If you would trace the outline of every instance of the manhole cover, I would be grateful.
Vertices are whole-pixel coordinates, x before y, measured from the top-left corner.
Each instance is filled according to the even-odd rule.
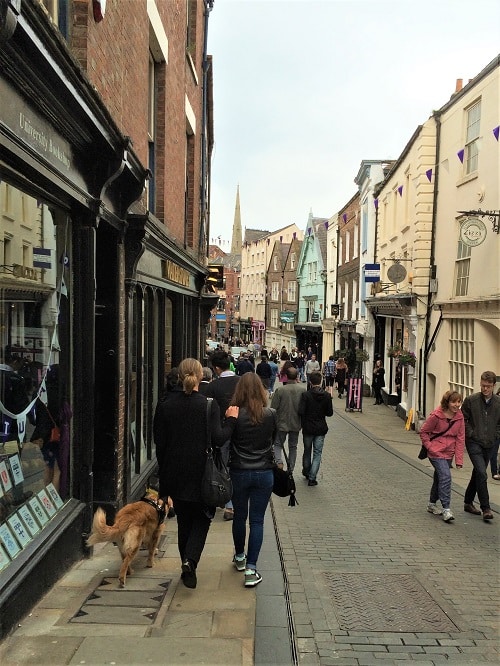
[[[171,580],[149,578],[127,577],[127,589],[120,589],[116,587],[117,581],[113,578],[104,578],[99,585],[87,598],[81,607],[71,619],[71,623],[146,625],[153,623],[168,590]]]
[[[348,630],[391,632],[441,632],[458,631],[456,626],[414,576],[403,574],[394,574],[332,573],[324,572],[330,594],[334,602],[334,609],[341,629]]]

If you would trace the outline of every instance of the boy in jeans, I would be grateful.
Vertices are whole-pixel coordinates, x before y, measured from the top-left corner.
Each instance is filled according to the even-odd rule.
[[[320,372],[312,372],[309,378],[310,388],[301,395],[298,412],[301,417],[304,449],[302,464],[302,473],[308,480],[308,486],[315,486],[319,484],[316,479],[320,465],[325,435],[328,431],[326,416],[333,416],[332,396],[321,388],[322,376]]]

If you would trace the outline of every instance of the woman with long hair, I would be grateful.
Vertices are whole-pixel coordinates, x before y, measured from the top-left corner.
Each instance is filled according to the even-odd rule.
[[[217,401],[212,401],[208,410],[207,398],[197,391],[203,376],[202,366],[196,359],[187,358],[178,365],[179,379],[182,389],[172,391],[167,399],[158,404],[154,422],[154,436],[159,467],[159,496],[165,499],[170,496],[175,506],[178,528],[178,547],[181,560],[182,580],[186,587],[195,588],[197,584],[196,570],[205,544],[211,521],[215,513],[215,507],[206,507],[201,500],[201,483],[207,457],[208,433],[210,428],[212,446],[221,446],[231,437],[239,411],[238,407],[230,406],[225,413],[226,421],[222,427]]]
[[[385,370],[382,362],[379,358],[375,363],[373,372],[372,387],[374,393],[375,401],[374,405],[379,405],[383,404],[383,400],[381,390],[385,385]]]
[[[335,380],[337,384],[338,393],[338,397],[342,398],[344,393],[347,376],[348,367],[343,357],[340,357],[337,361],[335,365]]]
[[[253,373],[245,373],[237,384],[231,403],[240,408],[238,419],[231,439],[229,465],[233,488],[233,498],[234,515],[232,530],[235,553],[233,560],[236,570],[245,572],[244,587],[253,587],[262,581],[262,576],[257,570],[257,563],[263,539],[264,517],[272,491],[274,478],[273,469],[274,465],[273,444],[276,433],[276,412],[267,406],[268,394],[258,376]],[[246,555],[245,553],[247,517],[249,521],[249,533]]]
[[[462,398],[461,394],[455,391],[447,391],[443,396],[439,406],[428,416],[419,433],[423,445],[427,450],[428,458],[434,468],[433,482],[427,507],[427,512],[442,516],[444,521],[449,522],[455,519],[450,509],[451,491],[451,466],[454,457],[457,469],[462,467],[465,442],[465,430],[464,417],[461,410]],[[442,509],[436,506],[437,499],[441,501]]]

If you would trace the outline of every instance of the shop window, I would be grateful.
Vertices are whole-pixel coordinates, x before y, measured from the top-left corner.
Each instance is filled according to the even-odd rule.
[[[450,346],[449,353],[450,377],[449,381],[450,385],[450,389],[460,392],[464,397],[472,393],[474,386],[474,321],[471,319],[450,319]]]
[[[3,263],[0,267],[0,570],[4,568],[43,531],[71,495],[70,453],[71,449],[71,415],[69,349],[71,318],[71,254],[67,241],[70,237],[70,222],[64,214],[5,183],[0,183],[0,222]]]

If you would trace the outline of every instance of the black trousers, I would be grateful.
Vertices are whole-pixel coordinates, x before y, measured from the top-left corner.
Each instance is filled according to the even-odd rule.
[[[178,548],[182,563],[187,559],[191,561],[197,566],[204,548],[211,522],[211,518],[207,513],[206,507],[201,502],[191,502],[178,499],[174,497],[173,501],[177,519],[178,531]]]

